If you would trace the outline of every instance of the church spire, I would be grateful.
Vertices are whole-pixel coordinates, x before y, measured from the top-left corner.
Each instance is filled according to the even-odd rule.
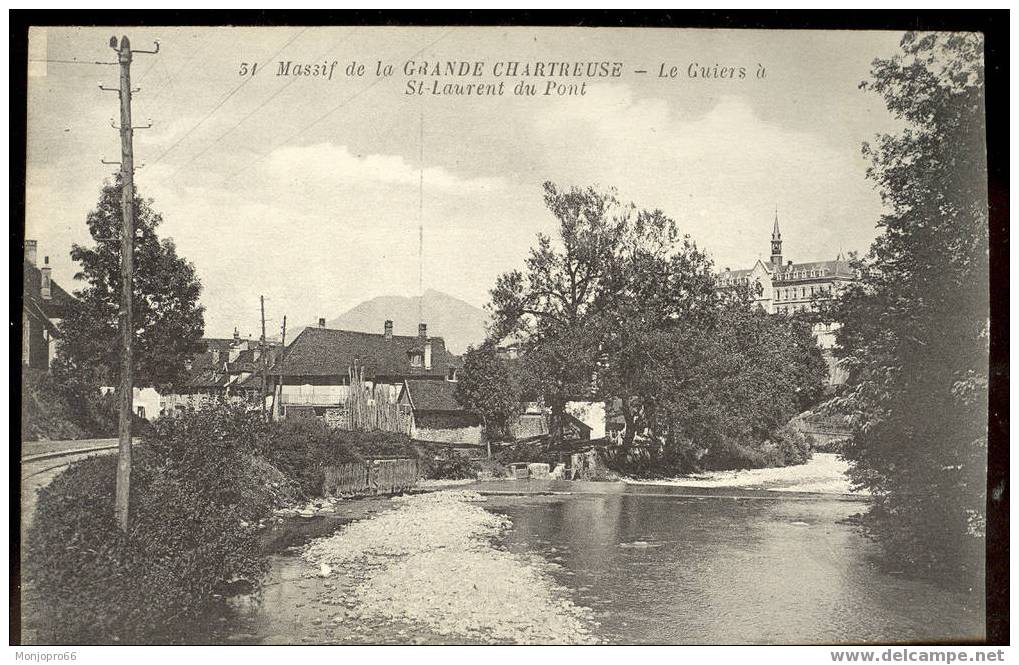
[[[775,217],[773,231],[771,241],[771,261],[772,265],[778,267],[782,265],[782,244],[781,235],[779,227],[778,214],[777,205],[775,211]]]

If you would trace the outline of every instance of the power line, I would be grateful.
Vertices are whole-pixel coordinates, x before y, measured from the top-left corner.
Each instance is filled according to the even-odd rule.
[[[256,159],[226,178],[228,182],[263,161],[275,148],[292,140],[331,115],[355,99],[367,92],[383,80],[380,76],[367,86],[356,92],[319,116],[311,122],[284,139],[275,143],[266,153],[262,154]],[[433,46],[449,34],[452,30],[447,30],[436,39],[413,53],[409,58],[413,58]]]
[[[166,74],[166,78],[159,87],[154,90],[151,94],[151,99],[154,101],[159,98],[160,93],[169,85],[173,88],[173,79],[183,71],[199,53],[201,53],[208,45],[203,43],[196,46],[191,49],[191,53],[177,69],[171,74],[169,70],[164,63],[163,67]]]
[[[253,75],[245,77],[241,83],[229,92],[202,118],[181,137],[152,161],[150,164],[157,163],[185,140],[214,114],[237,92],[253,79]],[[309,28],[305,27],[284,44],[272,55],[261,64],[262,67],[277,56],[288,46],[292,43]]]
[[[185,168],[210,150],[224,138],[268,104],[291,85],[299,79],[291,78],[284,85],[255,108],[211,142],[202,150],[175,170],[169,177],[172,178]],[[315,59],[316,60],[321,59],[333,51],[342,42],[348,38],[356,29],[356,27],[347,32],[343,37]]]
[[[68,59],[33,59],[29,58],[27,62],[41,62],[50,63],[71,64],[94,65],[118,65],[118,62],[87,61]]]

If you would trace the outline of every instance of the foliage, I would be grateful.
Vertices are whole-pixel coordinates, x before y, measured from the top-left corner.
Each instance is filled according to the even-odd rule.
[[[756,295],[747,284],[722,293],[717,289],[710,259],[661,211],[619,205],[613,194],[575,188],[562,192],[546,183],[546,203],[559,222],[557,245],[543,235],[527,260],[527,270],[503,274],[492,291],[493,336],[510,335],[522,339],[522,382],[525,393],[534,389],[555,412],[564,400],[592,393],[620,407],[626,426],[617,461],[632,470],[631,460],[644,471],[686,472],[707,464],[731,467],[784,463],[799,456],[777,452],[770,441],[793,416],[820,398],[828,371],[811,333],[809,320],[767,315],[754,302]],[[632,450],[639,435],[641,452]],[[562,438],[553,423],[553,438]]]
[[[619,205],[613,192],[603,193],[592,188],[561,191],[550,181],[544,184],[544,202],[558,223],[555,244],[549,236],[540,234],[525,263],[526,271],[513,270],[500,276],[491,292],[490,309],[494,317],[489,336],[497,341],[508,337],[521,340],[523,354],[521,372],[523,391],[541,395],[552,412],[551,431],[556,438],[561,438],[565,403],[570,397],[588,393],[599,355],[599,345],[597,319],[609,301],[607,297],[613,274],[613,262],[631,211]]]
[[[23,368],[22,383],[21,437],[24,441],[98,438],[115,436],[118,428],[119,404],[114,393],[102,395],[98,389],[73,380],[62,381],[45,371]],[[142,434],[148,426],[148,422],[137,416],[133,416],[134,433]]]
[[[428,457],[427,453],[421,453],[407,436],[388,432],[367,432],[338,430],[330,428],[322,420],[310,419],[286,419],[268,426],[258,439],[257,449],[260,455],[294,481],[303,495],[309,498],[321,496],[325,479],[325,468],[329,466],[372,459],[402,457],[421,460]]]
[[[988,218],[984,132],[982,37],[968,33],[908,34],[901,40],[902,54],[873,63],[871,79],[860,86],[882,96],[889,110],[906,125],[900,133],[881,136],[863,151],[872,162],[867,175],[878,184],[887,211],[879,221],[883,231],[864,260],[855,263],[862,277],[825,315],[843,325],[837,336],[848,377],[845,393],[831,400],[830,409],[851,417],[854,435],[842,453],[852,464],[851,479],[876,497],[868,522],[889,553],[908,564],[914,572],[935,571],[950,578],[980,579],[982,560],[982,531],[985,497],[988,349]]]
[[[460,372],[456,388],[456,398],[458,402],[481,419],[486,437],[491,441],[509,437],[513,419],[519,412],[520,392],[515,378],[506,361],[498,357],[494,343],[486,342],[477,348],[469,347],[464,357],[464,366]]]
[[[472,479],[477,478],[478,473],[481,469],[480,465],[465,454],[450,450],[446,455],[441,456],[434,460],[432,467],[429,472],[428,477],[434,479]]]
[[[193,264],[178,256],[172,240],[158,238],[156,231],[162,220],[161,215],[153,210],[150,201],[135,197],[134,292],[132,308],[133,325],[136,331],[134,342],[134,382],[137,387],[171,388],[186,380],[186,360],[199,351],[204,328],[204,309],[198,302],[201,288]],[[78,302],[59,325],[62,338],[53,370],[62,377],[73,377],[91,386],[114,385],[119,381],[119,309],[121,296],[120,245],[122,222],[121,199],[122,188],[119,177],[104,186],[97,206],[87,217],[88,228],[95,244],[90,247],[74,245],[70,255],[82,267],[75,277],[87,283],[75,293]]]
[[[167,622],[197,617],[207,610],[215,595],[233,584],[256,585],[268,567],[260,550],[256,523],[292,497],[288,481],[276,470],[254,455],[256,438],[263,427],[253,415],[234,408],[218,407],[160,419],[135,453],[132,472],[130,526],[126,533],[119,531],[112,514],[117,459],[112,456],[95,457],[74,464],[40,491],[34,520],[27,537],[27,575],[44,604],[44,642],[63,643],[160,642]]]

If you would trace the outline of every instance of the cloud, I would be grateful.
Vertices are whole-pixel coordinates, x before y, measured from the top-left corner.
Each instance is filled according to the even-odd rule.
[[[422,177],[427,190],[464,195],[470,195],[504,190],[507,185],[503,179],[490,177],[478,178],[463,177],[439,167],[425,167],[422,173],[418,166],[410,163],[399,155],[353,155],[346,146],[329,143],[320,143],[315,145],[285,147],[274,150],[267,159],[266,175],[274,180],[299,178],[305,182],[339,184],[356,187],[385,186],[393,185],[417,188]]]
[[[719,261],[734,265],[750,264],[759,255],[767,255],[773,212],[778,206],[787,252],[800,261],[833,257],[840,247],[865,250],[872,237],[881,202],[865,177],[866,164],[856,151],[832,148],[819,134],[794,130],[759,118],[745,98],[733,95],[719,96],[709,111],[695,118],[678,118],[663,99],[636,96],[627,85],[595,87],[589,98],[564,101],[560,107],[535,119],[534,126],[538,140],[550,145],[546,166],[554,178],[575,184],[598,183],[617,187],[622,197],[644,207],[661,207]]]

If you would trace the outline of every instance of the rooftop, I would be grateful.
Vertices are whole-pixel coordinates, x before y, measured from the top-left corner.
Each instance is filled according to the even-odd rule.
[[[431,369],[412,366],[411,355],[424,353],[422,337],[394,335],[387,339],[383,334],[310,327],[304,329],[285,350],[282,359],[272,368],[272,374],[288,376],[345,376],[351,366],[357,364],[365,368],[366,379],[376,376],[422,376],[445,377],[450,366],[457,366],[458,359],[447,351],[442,337],[430,337],[431,347]]]
[[[423,379],[407,379],[406,384],[407,393],[413,409],[417,411],[463,411],[464,409],[457,401],[455,395],[456,384],[447,381]]]

